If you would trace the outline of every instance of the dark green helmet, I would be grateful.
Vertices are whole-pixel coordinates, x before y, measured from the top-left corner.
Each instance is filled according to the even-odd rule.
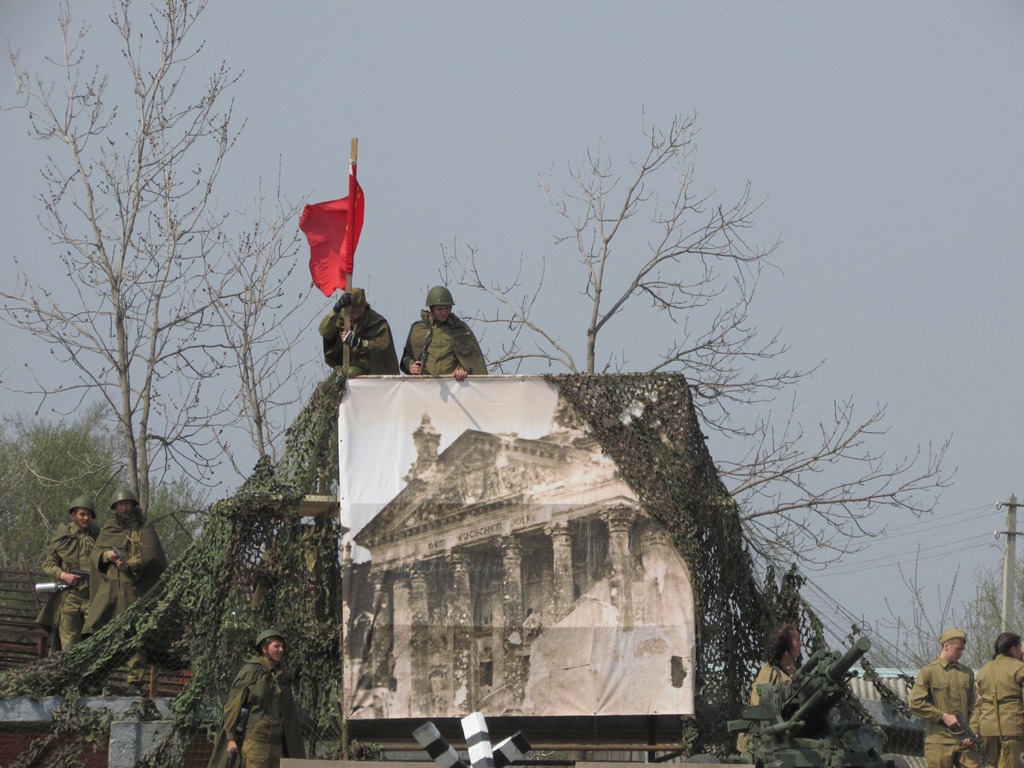
[[[121,501],[128,500],[132,501],[138,504],[138,498],[132,490],[125,485],[117,490],[113,497],[110,508],[114,509],[117,503]]]
[[[438,305],[453,305],[454,301],[451,292],[444,286],[434,286],[428,292],[426,298],[426,306],[431,307]]]
[[[275,628],[268,628],[261,632],[257,637],[255,641],[254,646],[257,651],[261,650],[262,645],[267,639],[278,638],[284,642],[284,636],[282,632]]]
[[[93,497],[88,495],[83,494],[76,497],[71,501],[68,510],[69,514],[73,513],[76,508],[85,508],[90,512],[93,519],[97,518],[96,517],[95,502]]]

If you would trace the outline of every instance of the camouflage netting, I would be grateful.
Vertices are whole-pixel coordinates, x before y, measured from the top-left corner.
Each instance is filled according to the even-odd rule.
[[[288,659],[296,678],[297,701],[312,717],[303,730],[313,756],[329,757],[341,755],[339,617],[340,600],[339,521],[330,514],[314,521],[299,519],[295,511],[299,498],[322,490],[337,471],[337,413],[345,378],[333,375],[323,382],[288,431],[284,458],[275,468],[261,463],[232,499],[215,504],[200,537],[165,575],[159,586],[86,642],[38,664],[0,676],[0,697],[64,694],[68,702],[105,688],[112,672],[139,649],[163,669],[191,669],[191,677],[171,706],[178,738],[167,740],[147,765],[184,766],[186,747],[195,737],[218,727],[223,698],[257,631],[267,625],[280,626],[288,641]],[[799,597],[800,578],[793,572],[778,579],[770,571],[766,586],[759,583],[743,542],[737,506],[719,479],[704,441],[685,379],[678,374],[550,377],[562,396],[586,423],[652,514],[669,529],[691,569],[698,608],[698,661],[696,691],[698,718],[680,734],[684,750],[724,754],[732,747],[725,723],[742,709],[771,627],[781,620],[798,621],[808,637],[821,636]],[[54,733],[37,738],[12,766],[75,766],[88,740],[104,742],[108,721],[70,703],[60,710]]]
[[[766,588],[760,587],[747,549],[743,543],[738,507],[719,478],[695,412],[689,388],[681,374],[648,374],[603,376],[578,375],[555,378],[561,394],[586,421],[606,453],[611,456],[647,510],[673,534],[675,543],[690,567],[697,609],[697,678],[695,687],[697,720],[688,727],[684,739],[695,751],[722,754],[731,750],[734,742],[726,730],[727,719],[735,718],[746,703],[753,674],[763,660],[765,639],[778,622],[789,621],[810,629],[807,607],[799,598],[800,578],[793,572],[778,581],[769,568]]]
[[[310,716],[303,735],[325,756],[340,751],[339,709],[340,657],[338,651],[340,615],[339,522],[335,514],[312,521],[297,518],[298,499],[319,489],[326,468],[337,467],[337,412],[345,379],[333,375],[323,382],[288,431],[284,459],[274,468],[262,462],[232,499],[214,504],[201,535],[150,592],[87,641],[36,665],[0,676],[0,697],[64,694],[69,701],[84,693],[97,693],[107,686],[110,675],[139,649],[163,670],[191,669],[191,678],[171,705],[178,738],[166,741],[151,765],[183,766],[185,749],[197,734],[218,727],[223,699],[258,630],[270,625],[280,628],[287,638],[289,663],[296,675],[299,703]],[[54,733],[36,740],[11,766],[51,768],[80,765],[80,755],[90,741],[105,744],[107,721],[76,707],[61,709]]]

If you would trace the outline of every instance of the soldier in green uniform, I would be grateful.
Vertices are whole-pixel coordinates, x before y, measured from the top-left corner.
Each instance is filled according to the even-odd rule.
[[[43,569],[46,573],[67,586],[59,591],[51,594],[36,621],[47,629],[56,628],[59,639],[59,649],[67,649],[81,640],[83,626],[89,607],[89,579],[70,571],[89,572],[91,551],[99,530],[95,522],[95,502],[91,496],[81,495],[71,501],[69,509],[70,523],[59,527],[53,535]]]
[[[285,641],[281,632],[275,629],[266,629],[255,640],[256,655],[245,662],[237,674],[228,695],[222,726],[216,738],[208,768],[226,768],[232,755],[240,750],[234,735],[244,702],[249,713],[241,749],[240,768],[278,768],[283,757],[304,759],[305,753],[298,726],[298,710],[294,702],[291,689],[291,675],[284,661]]]
[[[990,763],[998,768],[1020,768],[1020,756],[1024,751],[1024,656],[1021,645],[1021,635],[1004,631],[995,640],[993,658],[976,673],[977,699],[971,723],[972,729],[982,740],[982,744]]]
[[[426,299],[427,310],[421,311],[421,319],[411,326],[402,356],[402,371],[414,375],[450,376],[461,382],[469,375],[486,375],[488,371],[479,343],[469,326],[452,312],[453,298],[449,290],[443,286],[435,286],[429,290]]]
[[[346,345],[350,348],[348,378],[364,375],[398,375],[399,369],[396,350],[390,328],[386,319],[370,307],[363,289],[355,288],[350,292],[345,292],[334,306],[332,313],[323,318],[319,326],[319,332],[322,337],[325,362],[332,366],[343,366],[343,352]],[[344,329],[344,318],[342,311],[346,306],[350,307],[351,328],[347,333]]]
[[[975,683],[973,670],[958,662],[966,645],[966,632],[959,628],[952,628],[942,633],[939,639],[941,650],[937,660],[923,667],[918,674],[908,700],[911,713],[925,721],[925,760],[928,768],[952,768],[955,764],[968,768],[978,768],[979,762],[969,740],[959,733],[955,713],[960,712],[965,722],[969,722],[973,714],[975,699]]]
[[[139,506],[137,497],[128,487],[122,487],[114,496],[111,507],[115,514],[104,524],[96,539],[90,559],[90,607],[82,635],[88,635],[99,629],[121,613],[156,584],[168,563],[155,528],[146,518]],[[136,695],[144,678],[144,658],[137,652],[128,661],[128,695]]]
[[[778,625],[771,634],[766,662],[761,668],[752,686],[748,706],[755,706],[760,703],[759,685],[768,684],[776,685],[791,681],[797,670],[796,661],[799,657],[802,646],[798,628],[792,624],[786,623]],[[737,751],[742,755],[750,744],[750,734],[741,732],[737,738]]]

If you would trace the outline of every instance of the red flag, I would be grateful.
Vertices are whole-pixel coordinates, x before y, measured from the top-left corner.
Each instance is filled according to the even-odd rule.
[[[355,188],[355,204],[352,213],[352,227],[351,240],[347,235],[352,194],[342,199],[306,205],[300,217],[299,227],[306,235],[310,248],[310,270],[314,284],[329,298],[336,289],[346,289],[346,274],[353,271],[354,254],[363,224],[364,216],[364,198],[362,190],[357,181],[352,180]]]

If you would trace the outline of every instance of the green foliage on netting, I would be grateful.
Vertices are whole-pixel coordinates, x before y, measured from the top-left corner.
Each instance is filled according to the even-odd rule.
[[[734,740],[725,729],[728,720],[737,717],[747,702],[751,681],[764,656],[764,642],[774,625],[782,621],[799,622],[803,606],[793,591],[799,584],[790,577],[777,586],[771,573],[767,589],[762,589],[743,541],[739,509],[721,481],[708,450],[685,378],[677,374],[598,375],[552,376],[562,396],[585,421],[605,452],[612,458],[649,513],[672,533],[675,544],[689,565],[697,610],[697,664],[695,686],[697,721],[688,724],[683,735],[693,750],[721,754],[731,750]]]

